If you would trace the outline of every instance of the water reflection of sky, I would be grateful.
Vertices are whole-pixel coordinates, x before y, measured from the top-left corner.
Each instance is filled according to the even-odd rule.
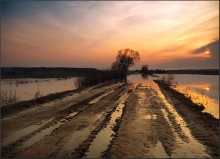
[[[189,75],[183,74],[185,75],[174,75],[175,79],[177,83],[177,87],[173,87],[180,92],[184,93],[187,97],[191,97],[192,101],[198,104],[201,104],[205,106],[205,110],[204,111],[209,113],[213,115],[217,118],[219,118],[219,76],[211,75]],[[143,79],[141,75],[130,75],[128,78],[129,81],[137,83],[142,83],[142,85],[146,86],[150,86],[157,90],[159,89],[157,85],[153,80],[153,77],[149,76],[144,78]],[[161,77],[164,75],[158,75]]]
[[[5,100],[6,99],[13,98],[17,98],[10,103],[16,103],[16,102],[28,100],[36,98],[36,94],[39,98],[39,96],[44,96],[52,93],[61,92],[63,91],[75,89],[76,87],[74,82],[76,78],[58,79],[54,78],[50,79],[35,79],[32,78],[28,79],[2,79],[1,82],[1,106],[7,104]]]
[[[219,76],[213,75],[174,75],[175,77],[175,81],[177,81],[177,85],[176,89],[181,92],[185,94],[187,95],[185,96],[191,97],[192,101],[196,103],[201,104],[206,107],[204,111],[209,113],[213,115],[217,118],[219,118]]]
[[[174,75],[175,77],[175,81],[177,81],[177,85],[180,87],[190,87],[192,90],[205,95],[209,97],[214,99],[219,100],[219,76],[213,75]]]

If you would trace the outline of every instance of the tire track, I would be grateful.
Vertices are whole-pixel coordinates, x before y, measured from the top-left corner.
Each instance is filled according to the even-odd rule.
[[[115,89],[119,88],[123,85],[117,85],[112,88],[108,89],[107,89],[101,92],[90,97],[83,101],[66,108],[58,113],[56,116],[51,118],[47,120],[49,122],[45,122],[42,124],[37,126],[35,125],[25,128],[15,133],[4,138],[3,139],[2,151],[2,155],[5,156],[13,156],[13,152],[10,150],[20,149],[24,149],[30,146],[44,138],[47,134],[48,135],[58,128],[63,125],[81,112],[96,102],[97,102],[109,94]],[[93,101],[93,103],[89,102]]]

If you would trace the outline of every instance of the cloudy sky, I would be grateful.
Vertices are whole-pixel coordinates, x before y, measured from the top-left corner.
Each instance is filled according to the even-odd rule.
[[[144,64],[148,64],[150,68],[174,69],[189,68],[219,68],[219,8],[218,1],[138,1],[103,1],[99,2],[91,1],[80,1],[76,2],[72,1],[37,1],[27,2],[29,1],[17,2],[13,2],[1,2],[1,66],[54,67],[85,67],[108,68],[115,59],[118,50],[126,48],[130,48],[140,52],[141,60],[134,68],[139,68]]]

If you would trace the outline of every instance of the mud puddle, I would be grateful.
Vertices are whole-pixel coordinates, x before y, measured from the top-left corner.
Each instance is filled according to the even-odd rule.
[[[142,87],[144,87],[150,89],[150,91],[154,91],[155,93],[154,97],[155,96],[157,96],[157,92],[161,98],[160,103],[164,103],[165,105],[164,109],[161,110],[165,118],[172,129],[173,133],[174,131],[175,139],[177,144],[176,148],[172,152],[171,156],[169,157],[176,158],[181,158],[185,157],[190,158],[188,157],[194,158],[198,158],[198,157],[202,158],[206,157],[210,157],[207,153],[205,147],[193,137],[190,130],[187,126],[183,119],[177,112],[173,106],[169,103],[167,101],[165,97],[158,86],[153,80],[153,78],[148,78],[148,80],[144,80],[139,76],[132,76],[129,78],[133,81],[138,82],[142,81]],[[146,120],[152,119],[152,116],[145,116]],[[156,157],[160,154],[159,150],[155,155]]]
[[[106,96],[113,92],[114,92],[114,90],[110,90],[112,91],[107,92],[102,95],[101,95],[89,102],[90,106],[92,104],[98,103],[97,102]]]
[[[187,125],[180,115],[177,112],[170,103],[168,103],[161,91],[158,89],[157,91],[162,100],[166,106],[166,109],[161,109],[162,113],[163,113],[166,120],[168,122],[172,129],[176,137],[176,141],[178,145],[171,155],[171,157],[176,158],[193,158],[197,157],[198,158],[202,158],[206,157],[211,158],[206,152],[206,148],[193,137]],[[186,138],[181,138],[179,133],[178,133],[173,125],[172,121],[170,120],[169,116],[169,112],[170,113],[172,113],[175,118],[176,123],[180,126],[181,130],[181,132],[185,137]]]
[[[46,136],[50,135],[54,130],[58,129],[58,128],[66,123],[79,113],[80,112],[72,112],[65,116],[61,119],[55,122],[54,122],[46,128],[40,130],[36,133],[23,142],[22,142],[21,146],[18,147],[18,149],[25,149],[33,145],[37,142],[44,138]],[[83,107],[81,111],[83,110],[91,104],[93,104],[97,102],[109,94],[113,92],[113,90],[108,92],[107,92],[102,95],[98,96],[98,97],[91,101],[90,102],[89,104],[83,105]],[[32,131],[30,132],[33,132],[39,128],[42,126],[40,126],[38,127]],[[27,135],[31,133],[29,132],[25,134]],[[26,129],[21,132],[27,131]],[[19,139],[20,137],[21,136],[16,137]],[[70,103],[71,104],[67,104],[67,106],[72,104]],[[44,125],[48,123],[48,122],[44,124]],[[49,120],[52,121],[52,120],[53,119]],[[33,129],[32,126],[31,128]],[[66,108],[66,105],[65,106]]]
[[[141,104],[144,105],[145,93],[143,92],[139,92],[134,94],[137,94],[139,97],[138,102],[141,106]],[[144,115],[143,118],[147,120],[153,120],[157,119],[157,115],[155,114],[146,114],[148,115]],[[148,86],[140,86],[139,89],[147,88],[148,90]]]
[[[85,157],[83,158],[97,158],[103,155],[102,154],[102,153],[107,150],[109,145],[111,141],[115,136],[115,132],[113,129],[117,124],[117,119],[118,121],[121,117],[123,112],[124,105],[125,107],[125,102],[131,94],[138,84],[136,84],[130,89],[132,90],[128,92],[120,97],[118,101],[118,104],[115,111],[111,114],[110,120],[105,128],[100,131],[99,132],[94,139],[89,147],[87,152],[85,153]]]
[[[41,127],[45,125],[54,119],[52,118],[48,120],[43,120],[33,125],[20,130],[14,133],[13,134],[6,137],[2,139],[1,147],[4,147],[12,143],[25,136],[33,132]]]
[[[157,140],[157,145],[156,143],[155,147],[150,148],[149,151],[152,156],[156,158],[169,158],[169,157],[166,152],[161,142]],[[138,97],[139,95],[138,103],[141,105],[145,105],[146,103],[145,104],[145,99],[146,93],[143,92],[147,89],[145,88],[150,89],[151,89],[151,86],[147,87],[149,86],[142,86],[140,87],[139,88],[139,89],[143,89],[143,91],[137,93]],[[145,115],[142,117],[146,120],[154,120],[158,119],[158,116],[155,114],[152,113]]]
[[[18,149],[23,149],[27,148],[31,146],[42,139],[46,136],[50,134],[56,129],[57,129],[61,126],[63,125],[70,120],[70,119],[78,114],[78,112],[73,112],[69,114],[64,118],[61,119],[57,122],[56,122],[48,127],[49,128],[46,128],[40,131],[36,134],[32,136],[32,137],[28,139],[24,142],[23,142],[21,146],[18,147]]]
[[[61,157],[69,157],[72,155],[69,155],[69,152],[73,151],[72,150],[71,144],[72,145],[76,143],[78,143],[82,140],[80,140],[82,136],[88,136],[90,134],[91,130],[90,131],[89,127],[84,127],[86,128],[82,128],[82,129],[71,134],[69,138],[68,137],[68,141],[63,148],[59,153],[58,156]]]
[[[25,149],[33,145],[37,142],[44,138],[45,136],[50,135],[53,131],[57,129],[61,126],[68,122],[72,117],[76,116],[79,112],[72,112],[67,115],[63,117],[57,121],[53,122],[51,122],[51,124],[45,128],[40,128],[45,125],[54,119],[55,118],[50,119],[46,122],[40,125],[34,126],[36,125],[20,130],[22,131],[17,132],[11,136],[7,137],[3,143],[2,145],[5,146],[27,135],[29,135],[21,145],[16,148],[21,149]],[[82,110],[80,110],[80,112],[90,105],[91,104],[93,104],[97,102],[101,99],[108,95],[109,93],[113,92],[113,90],[108,92],[107,92],[104,94],[99,96],[93,100],[89,102],[89,104],[82,105]],[[65,107],[71,105],[71,103],[70,103],[66,105],[65,106]],[[34,132],[35,130],[36,132],[36,133]],[[33,134],[34,133],[36,134]]]
[[[60,157],[71,157],[71,153],[73,148],[72,149],[72,145],[77,145],[81,143],[81,138],[84,138],[85,136],[89,136],[89,134],[90,134],[92,130],[87,126],[82,125],[82,126],[78,128],[78,130],[73,132],[68,138],[68,141],[67,142],[59,152],[58,155]],[[103,113],[99,113],[101,114],[98,114],[95,118],[99,119],[99,117],[100,119],[102,115],[103,117]]]

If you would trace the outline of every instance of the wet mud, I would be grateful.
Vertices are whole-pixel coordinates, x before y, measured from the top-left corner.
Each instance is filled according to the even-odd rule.
[[[7,144],[2,145],[2,155],[7,157],[11,157],[16,156],[15,154],[19,149],[19,151],[27,148],[46,137],[52,133],[57,130],[68,122],[73,118],[90,107],[94,106],[96,103],[91,104],[90,102],[97,98],[101,96],[100,100],[104,98],[103,94],[110,91],[110,98],[112,94],[112,90],[119,90],[119,91],[124,89],[124,84],[117,84],[104,87],[100,87],[99,89],[92,89],[87,93],[85,92],[80,95],[75,96],[79,99],[78,101],[72,96],[72,100],[69,100],[68,104],[59,106],[57,102],[57,107],[50,106],[53,108],[45,108],[46,111],[42,110],[36,113],[30,114],[21,115],[17,117],[1,121],[2,127],[3,127],[1,137],[5,143],[9,142],[9,145]],[[38,126],[37,130],[32,128],[30,129],[28,128],[42,120],[42,118],[50,119],[52,115],[53,120],[43,126]],[[15,135],[17,138],[10,141]],[[76,104],[71,103],[73,99]],[[23,134],[20,137],[19,134]],[[80,98],[79,96],[84,96]],[[26,131],[26,129],[29,130],[30,131]],[[18,133],[21,132],[23,133]]]
[[[184,120],[191,132],[194,137],[195,138],[202,144],[206,147],[206,152],[212,157],[219,157],[219,119],[214,118],[212,115],[207,113],[203,112],[201,106],[194,103],[189,99],[185,99],[187,98],[182,94],[173,89],[160,81],[155,81],[159,86],[161,90],[161,91],[169,102],[170,104],[171,102],[173,106],[178,113]]]
[[[218,125],[219,120],[206,113],[202,112],[202,107],[194,104],[188,99],[168,86],[164,85],[158,81],[154,81],[157,83],[145,84],[131,83],[125,84],[112,82],[87,88],[70,93],[58,99],[54,98],[53,100],[27,108],[21,110],[16,113],[8,111],[5,116],[1,119],[2,129],[1,137],[2,141],[1,147],[2,157],[52,157],[65,158],[69,157],[98,158],[102,157],[117,158],[205,158],[218,157],[219,142],[218,137],[219,132]]]

